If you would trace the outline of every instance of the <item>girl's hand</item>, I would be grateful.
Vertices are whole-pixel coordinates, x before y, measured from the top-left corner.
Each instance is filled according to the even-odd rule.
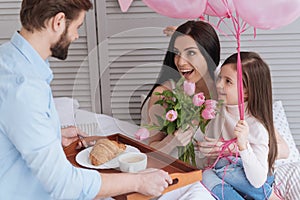
[[[247,149],[248,138],[249,132],[249,127],[246,121],[242,120],[240,120],[237,124],[234,130],[234,134],[236,135],[237,139],[237,144],[240,151]]]
[[[203,141],[197,141],[196,146],[201,153],[205,156],[211,158],[216,158],[218,157],[223,144],[225,143],[220,139],[208,138],[210,137],[205,136]],[[232,154],[237,152],[236,149],[236,147],[234,143],[231,143],[225,151],[223,151],[223,155],[232,155]]]
[[[203,141],[197,141],[197,143],[196,145],[201,153],[205,156],[207,157],[214,158],[218,157],[220,148],[223,143],[218,139],[210,138],[206,136],[205,136]]]

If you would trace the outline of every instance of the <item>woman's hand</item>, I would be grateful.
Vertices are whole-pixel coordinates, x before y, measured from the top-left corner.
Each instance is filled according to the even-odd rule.
[[[155,134],[152,133],[150,139],[149,137],[149,142],[150,146],[163,152],[167,154],[171,153],[177,146],[185,146],[191,141],[194,134],[194,131],[190,128],[184,132],[181,130],[176,131],[174,134],[169,134],[165,135],[164,133],[160,132],[159,132]]]
[[[249,132],[249,127],[246,121],[242,120],[240,120],[237,124],[234,130],[234,134],[236,135],[237,139],[237,144],[240,151],[247,149],[248,138]]]
[[[86,137],[89,135],[87,134],[86,133],[81,131],[81,130],[74,126],[68,126],[70,127],[62,128],[61,130],[62,140],[62,144],[64,147],[69,145],[73,142],[77,140],[79,136]]]
[[[176,131],[175,130],[174,137],[173,141],[175,145],[176,146],[185,146],[191,141],[194,134],[194,130],[191,128],[190,128],[185,131],[183,131],[180,129]]]

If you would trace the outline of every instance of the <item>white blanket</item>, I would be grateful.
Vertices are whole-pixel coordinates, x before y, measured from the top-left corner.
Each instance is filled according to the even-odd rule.
[[[75,118],[76,126],[90,135],[100,135],[104,136],[109,135],[116,133],[120,133],[130,137],[134,139],[134,133],[141,127],[106,115],[94,113],[78,109],[75,113]],[[210,200],[214,200],[214,199],[203,185],[199,182],[192,184],[170,192],[163,195],[158,200],[197,200],[201,199]],[[104,200],[110,200],[113,198],[108,198]]]

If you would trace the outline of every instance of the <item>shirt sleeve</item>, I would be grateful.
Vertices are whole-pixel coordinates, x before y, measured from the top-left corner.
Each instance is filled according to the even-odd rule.
[[[101,184],[101,175],[96,171],[76,168],[70,164],[65,155],[61,143],[61,134],[57,114],[55,110],[50,86],[44,81],[40,80],[28,80],[23,77],[22,81],[17,84],[13,91],[7,91],[7,99],[2,102],[7,114],[5,118],[6,122],[6,132],[9,139],[21,155],[30,170],[54,199],[93,199],[99,191]]]
[[[244,151],[239,151],[240,156],[242,159],[245,172],[246,176],[249,181],[255,188],[259,188],[260,187],[264,184],[267,179],[268,171],[268,151],[269,153],[268,143],[269,139],[268,138],[268,133],[266,129],[260,124],[258,125],[251,125],[249,140],[249,142],[247,145],[247,149],[243,150]]]

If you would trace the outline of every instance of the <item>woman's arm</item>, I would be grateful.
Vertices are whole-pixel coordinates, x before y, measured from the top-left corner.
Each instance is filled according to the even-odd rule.
[[[275,130],[275,133],[277,141],[278,154],[276,159],[287,159],[289,155],[289,148],[286,142],[281,136],[278,132],[276,128]]]
[[[178,146],[184,146],[188,144],[191,140],[194,134],[193,130],[191,129],[190,129],[184,132],[180,130],[176,131],[174,134],[170,134],[166,135],[165,133],[152,131],[149,140],[149,145],[165,153],[170,154],[173,150],[175,148]],[[171,83],[167,82],[162,86],[160,86],[156,87],[151,96],[149,101],[148,108],[148,120],[149,124],[156,124],[157,122],[156,115],[163,115],[164,113],[164,108],[159,105],[155,105],[155,102],[162,98],[161,97],[153,93],[157,92],[161,93],[166,90],[170,90],[171,86]]]
[[[191,140],[194,134],[194,133],[193,129],[189,129],[185,131],[184,132],[180,130],[175,131],[175,133],[166,135],[164,133],[160,132],[157,133],[153,136],[149,138],[149,143],[152,147],[165,153],[170,154],[173,150],[175,148],[178,146],[186,146]]]

